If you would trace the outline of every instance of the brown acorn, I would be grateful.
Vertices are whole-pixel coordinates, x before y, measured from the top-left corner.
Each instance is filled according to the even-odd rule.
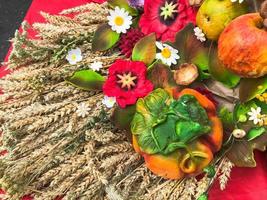
[[[198,70],[198,68],[193,64],[184,63],[178,69],[174,71],[174,79],[178,85],[189,85],[195,81],[199,75]]]

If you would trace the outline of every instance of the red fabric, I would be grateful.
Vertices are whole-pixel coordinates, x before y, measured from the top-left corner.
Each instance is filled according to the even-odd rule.
[[[225,191],[220,191],[218,184],[213,187],[210,193],[210,200],[263,200],[267,199],[267,158],[266,153],[259,152],[255,152],[256,156],[257,164],[257,168],[236,168],[232,171],[231,178],[227,187]],[[90,0],[34,0],[25,18],[31,25],[34,22],[44,22],[44,19],[40,16],[39,12],[44,11],[52,14],[57,13],[63,9],[64,9],[80,5],[92,1]],[[0,77],[8,73],[1,68],[0,68]],[[24,200],[30,200],[31,198],[25,196]],[[96,2],[103,2],[103,0],[96,0]],[[31,32],[31,36],[35,33]],[[0,190],[0,195],[2,192]]]

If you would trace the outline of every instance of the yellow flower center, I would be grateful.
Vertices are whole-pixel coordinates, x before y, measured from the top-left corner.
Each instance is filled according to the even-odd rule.
[[[132,75],[130,71],[129,73],[125,73],[121,75],[119,73],[117,76],[119,80],[116,82],[119,83],[121,86],[121,88],[125,88],[129,90],[136,85],[135,81],[137,78],[137,77]]]
[[[114,99],[113,98],[109,98],[108,101],[108,103],[113,103],[114,101]]]
[[[76,60],[77,57],[74,53],[71,57],[72,60]]]
[[[161,16],[165,19],[163,20],[167,20],[169,18],[174,18],[174,14],[178,12],[177,8],[178,4],[174,4],[174,2],[170,2],[170,3],[167,1],[166,1],[164,6],[160,8],[161,11],[160,16]]]
[[[118,16],[117,16],[114,21],[117,26],[122,26],[124,22],[124,19],[122,17]]]
[[[260,85],[258,87],[259,90],[263,89],[263,87],[264,86]]]
[[[164,48],[161,53],[164,58],[170,58],[171,56],[171,52],[169,48]]]

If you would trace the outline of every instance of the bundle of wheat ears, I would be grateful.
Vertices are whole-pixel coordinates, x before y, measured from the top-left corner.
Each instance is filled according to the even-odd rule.
[[[26,22],[22,24],[22,32],[17,31],[13,40],[13,49],[7,64],[12,73],[0,80],[0,86],[4,94],[0,96],[0,113],[1,149],[9,152],[0,158],[0,187],[7,192],[1,198],[11,200],[17,200],[29,193],[36,200],[53,200],[59,197],[66,199],[94,199],[98,200],[105,199],[115,200],[128,199],[175,199],[186,200],[195,199],[204,192],[212,180],[205,176],[199,180],[192,178],[177,181],[165,180],[152,174],[145,166],[143,160],[134,151],[124,132],[116,129],[110,121],[109,117],[112,111],[105,108],[101,102],[103,95],[98,92],[90,92],[77,89],[65,82],[64,79],[78,69],[83,69],[95,61],[100,61],[104,64],[101,73],[106,75],[108,66],[121,56],[118,52],[92,53],[91,48],[91,41],[93,33],[98,25],[106,21],[106,16],[108,12],[107,4],[98,4],[90,3],[79,7],[63,11],[58,15],[52,15],[45,13],[41,13],[48,23],[35,23],[32,28],[38,32],[38,39],[28,39],[27,32],[28,26]],[[223,189],[229,177],[232,166],[230,161],[224,159],[217,168],[217,176]],[[84,60],[75,65],[71,65],[67,63],[65,57],[68,50],[79,46],[83,53]],[[89,116],[85,118],[79,117],[76,112],[78,104],[83,103],[90,107]],[[72,17],[67,16],[72,13]]]

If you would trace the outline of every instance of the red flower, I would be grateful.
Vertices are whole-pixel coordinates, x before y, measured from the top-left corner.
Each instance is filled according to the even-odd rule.
[[[145,34],[156,33],[157,37],[164,41],[169,40],[174,41],[176,33],[180,30],[184,28],[189,22],[195,23],[196,15],[196,11],[193,7],[189,5],[188,0],[145,0],[144,7],[144,13],[141,17],[139,24],[143,33]]]
[[[128,31],[127,32],[126,34],[122,35],[122,36],[119,43],[119,48],[120,48],[122,53],[127,57],[130,58],[132,54],[132,51],[135,45],[140,39],[144,37],[144,34],[138,29],[133,29],[133,28]]]
[[[143,62],[137,62],[122,60],[120,59],[110,66],[109,71],[109,75],[107,80],[103,86],[103,90],[104,94],[110,97],[116,97],[116,100],[120,107],[124,108],[128,105],[135,104],[138,98],[144,97],[153,90],[153,85],[150,81],[146,79],[146,74],[147,68]]]

